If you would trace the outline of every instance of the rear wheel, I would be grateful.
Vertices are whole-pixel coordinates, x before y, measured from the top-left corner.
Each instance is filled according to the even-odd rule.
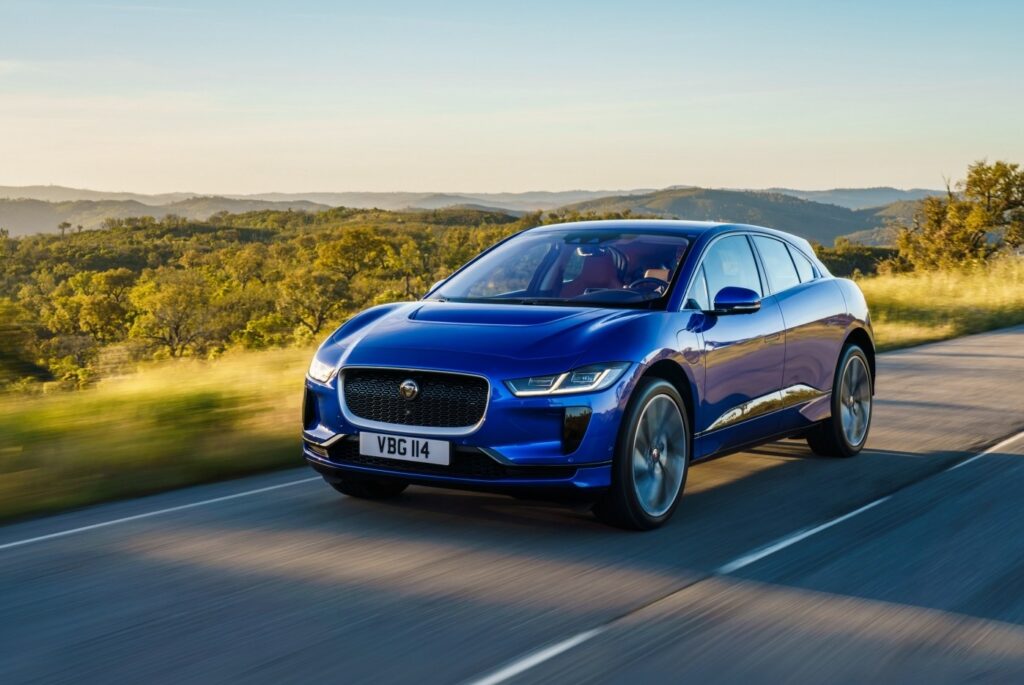
[[[608,492],[594,507],[594,513],[603,522],[620,527],[638,530],[657,528],[669,519],[678,505],[687,475],[690,455],[691,436],[683,400],[673,385],[661,379],[651,378],[641,380],[626,411],[613,465],[612,484]]]
[[[872,416],[873,382],[867,357],[859,346],[852,344],[845,348],[834,378],[831,402],[831,417],[808,432],[807,442],[814,453],[823,456],[851,457],[857,455],[866,443]]]
[[[395,497],[402,493],[409,486],[406,482],[346,476],[340,480],[327,480],[328,484],[338,491],[346,495],[358,498],[377,500]]]

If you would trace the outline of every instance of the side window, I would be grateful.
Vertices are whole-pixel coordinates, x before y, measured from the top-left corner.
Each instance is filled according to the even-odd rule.
[[[762,236],[753,236],[754,242],[762,259],[772,291],[778,293],[799,284],[800,280],[787,246],[782,241]]]
[[[562,282],[567,283],[579,277],[582,271],[584,261],[584,257],[579,249],[573,249],[570,253],[565,265],[562,277]]]
[[[721,239],[714,243],[704,257],[703,266],[709,296],[712,302],[719,291],[728,286],[747,288],[763,296],[759,275],[754,256],[747,238],[742,235],[733,235]]]
[[[799,275],[801,284],[815,279],[815,275],[814,267],[811,263],[802,253],[791,246],[788,246]]]
[[[690,290],[684,303],[684,309],[698,309],[702,311],[707,311],[711,309],[710,299],[709,299],[706,280],[703,267],[699,267]]]

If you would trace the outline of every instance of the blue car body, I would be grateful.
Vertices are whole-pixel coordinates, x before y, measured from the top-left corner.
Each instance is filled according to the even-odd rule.
[[[466,303],[430,300],[388,304],[365,310],[341,326],[320,346],[315,359],[337,370],[324,383],[307,376],[303,431],[305,460],[326,476],[369,475],[437,486],[562,496],[595,495],[610,485],[612,462],[625,409],[640,378],[651,374],[673,382],[683,397],[693,434],[692,461],[710,458],[806,430],[830,415],[830,395],[839,356],[847,340],[859,342],[874,367],[874,347],[866,302],[853,282],[833,277],[805,240],[775,230],[747,225],[673,221],[604,221],[573,224],[589,231],[636,230],[685,236],[689,243],[660,309],[530,304]],[[460,427],[410,426],[359,417],[345,405],[345,380],[363,368],[397,373],[441,372],[486,380],[486,403],[479,421]],[[685,298],[699,275],[704,254],[715,241],[731,235],[779,240],[811,262],[813,275],[776,293],[768,281],[762,257],[756,257],[763,293],[757,312],[727,316],[697,307]],[[611,387],[590,393],[517,397],[506,383],[511,379],[561,373],[587,365],[626,361],[629,367]],[[441,467],[363,457],[359,452],[358,433],[369,432],[443,439],[452,444],[452,465]],[[563,225],[532,228],[527,233],[567,228]]]

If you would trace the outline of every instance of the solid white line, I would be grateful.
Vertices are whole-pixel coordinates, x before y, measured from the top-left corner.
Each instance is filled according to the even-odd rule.
[[[725,564],[717,569],[717,574],[726,574],[731,573],[790,546],[794,544],[862,513],[888,500],[890,496],[885,496],[861,507],[817,526],[798,531],[775,542]]]
[[[64,537],[96,529],[170,513],[207,505],[231,500],[317,480],[321,478],[317,476],[224,496],[125,517],[39,536],[31,538],[0,544],[0,550],[7,549],[42,541]]]
[[[740,569],[826,529],[836,525],[876,506],[889,499],[890,496],[885,496],[848,513],[817,526],[799,531],[776,542],[740,557],[719,567],[717,574],[728,574]],[[1018,440],[1024,436],[1024,430],[965,460],[957,463],[942,471],[945,472],[954,470],[994,453]]]
[[[468,685],[497,685],[522,673],[564,652],[589,640],[605,630],[603,626],[579,634],[545,648],[532,652],[493,672],[480,678],[469,681]]]
[[[998,451],[1003,448],[1011,444],[1024,436],[1024,430],[996,444],[984,451],[956,464],[945,470],[949,471],[954,470],[973,462],[983,457]]]

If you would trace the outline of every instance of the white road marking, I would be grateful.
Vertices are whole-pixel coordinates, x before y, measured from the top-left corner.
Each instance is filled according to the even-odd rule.
[[[322,479],[316,476],[247,491],[153,511],[111,520],[16,541],[0,544],[0,551],[37,542],[64,537],[101,528],[175,512],[249,496]]]
[[[579,634],[547,647],[528,654],[485,676],[469,681],[468,685],[497,685],[510,679],[594,637],[605,630],[605,625]]]
[[[949,471],[954,470],[973,462],[985,456],[998,451],[1024,437],[1024,430],[996,444],[982,452],[971,457],[963,461],[957,463],[945,470]]]
[[[831,527],[856,516],[888,500],[890,496],[884,496],[848,513],[816,526],[798,531],[775,542],[740,557],[723,565],[715,571],[719,574],[726,574],[734,572],[779,551]]]
[[[532,652],[485,676],[469,681],[468,685],[498,685],[593,638],[607,629],[615,621],[581,633],[545,648]],[[736,571],[818,533],[846,521],[887,501],[892,496],[884,496],[845,514],[816,526],[798,531],[775,542],[739,557],[719,567],[715,572],[718,576]],[[956,469],[997,451],[1024,437],[1024,430],[963,461],[957,463],[940,472],[942,473]]]

